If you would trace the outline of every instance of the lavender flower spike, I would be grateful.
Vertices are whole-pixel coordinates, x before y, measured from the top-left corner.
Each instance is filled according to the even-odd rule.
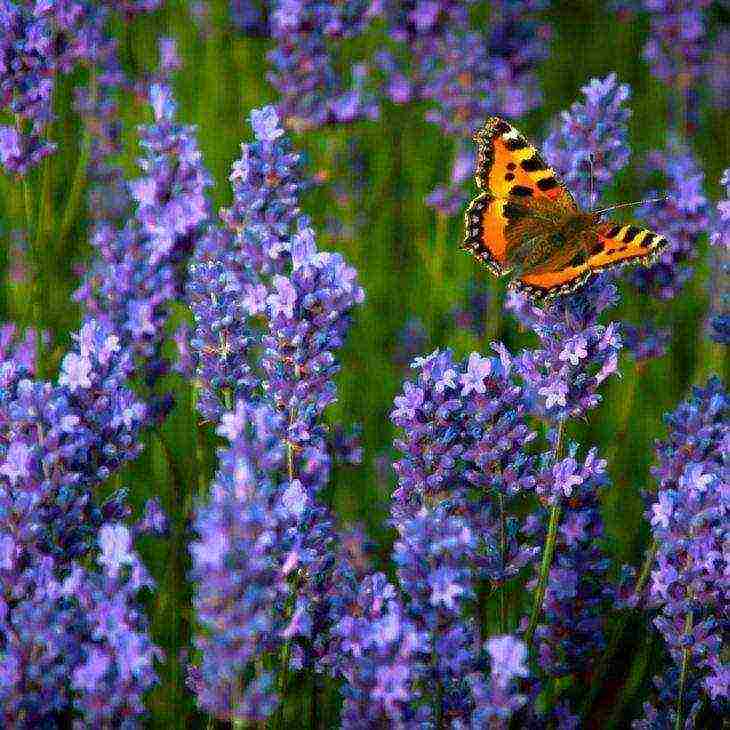
[[[131,196],[136,203],[135,216],[121,228],[110,222],[102,222],[96,228],[92,242],[98,254],[75,298],[84,304],[88,316],[96,317],[118,331],[121,345],[136,357],[138,366],[152,384],[168,368],[161,352],[170,303],[182,294],[184,262],[201,233],[209,211],[204,189],[212,182],[204,169],[193,129],[174,122],[176,108],[169,87],[153,83],[148,95],[155,117],[154,124],[139,129],[145,154],[139,163],[144,175],[130,184]]]
[[[630,154],[628,143],[628,121],[632,112],[625,106],[630,96],[630,87],[625,84],[618,84],[615,72],[603,79],[593,78],[588,85],[581,88],[586,100],[582,102],[575,102],[567,112],[562,112],[560,120],[555,122],[545,144],[544,150],[548,161],[560,172],[568,186],[588,209],[594,208],[601,191],[628,162]],[[589,199],[589,187],[591,160],[596,186],[594,199]]]
[[[725,196],[717,205],[715,230],[711,236],[711,242],[714,248],[715,264],[712,268],[710,335],[714,340],[726,345],[730,344],[730,199],[730,168],[724,171],[720,183],[725,187]]]
[[[678,667],[690,667],[686,683],[677,685],[672,701],[689,707],[684,694],[692,683],[699,683],[711,702],[730,699],[730,686],[727,680],[730,669],[723,647],[726,643],[726,612],[730,590],[727,569],[730,540],[730,466],[727,456],[730,451],[730,399],[717,378],[712,378],[705,388],[695,388],[691,398],[666,417],[669,428],[668,440],[657,443],[658,465],[653,471],[659,483],[659,490],[647,513],[658,549],[649,587],[649,602],[660,611],[653,622],[664,638],[672,658]]]

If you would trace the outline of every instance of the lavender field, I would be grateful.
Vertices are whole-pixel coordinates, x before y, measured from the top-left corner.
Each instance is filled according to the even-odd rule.
[[[545,729],[679,730],[730,727],[730,395],[730,5],[724,0],[634,1],[464,0],[0,0],[0,728]],[[461,248],[478,159],[473,136],[494,115],[514,124],[535,145],[584,211],[652,200],[604,214],[604,221],[649,228],[668,242],[646,265],[603,269],[570,293],[541,301],[494,275]],[[624,229],[627,248],[639,229]]]

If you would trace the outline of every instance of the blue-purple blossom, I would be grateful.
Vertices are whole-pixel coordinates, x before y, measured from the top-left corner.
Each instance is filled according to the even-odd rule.
[[[640,291],[660,299],[671,299],[679,293],[692,275],[692,268],[686,264],[696,258],[699,239],[707,230],[709,223],[708,201],[703,192],[704,174],[691,150],[673,142],[666,151],[654,151],[648,155],[647,166],[649,172],[659,171],[666,179],[667,200],[660,203],[652,203],[642,207],[638,215],[643,222],[666,237],[669,243],[653,266],[634,269],[630,276],[631,281]],[[650,197],[656,195],[652,190]]]
[[[718,202],[713,231],[710,238],[712,246],[711,253],[712,267],[710,297],[710,335],[712,339],[723,344],[730,344],[730,186],[730,169],[724,171],[720,181],[724,188],[725,196]]]
[[[15,126],[0,125],[0,162],[8,173],[22,176],[56,150],[56,145],[46,139],[47,126],[53,120],[52,99],[58,76],[70,74],[78,66],[98,65],[104,70],[99,75],[100,101],[108,98],[104,90],[112,81],[105,73],[110,67],[107,61],[115,52],[109,34],[110,10],[127,12],[134,8],[134,13],[154,10],[159,4],[159,0],[144,0],[128,3],[96,3],[89,0],[35,0],[31,2],[16,2],[4,0],[0,3],[0,24],[4,30],[0,42],[0,109],[6,109],[14,116]]]
[[[155,123],[140,129],[144,156],[138,161],[144,175],[129,184],[130,197],[136,203],[134,216],[123,225],[114,220],[102,221],[95,228],[92,240],[97,256],[75,297],[85,305],[87,313],[114,328],[123,347],[140,359],[139,366],[151,384],[168,368],[161,354],[165,323],[169,314],[170,303],[182,294],[184,263],[201,232],[208,215],[208,204],[204,193],[211,180],[203,167],[193,129],[174,122],[175,105],[169,87],[154,83],[149,92],[149,100],[155,115]]]
[[[652,470],[660,487],[647,512],[657,547],[657,555],[648,590],[649,603],[659,611],[654,623],[664,638],[673,660],[680,667],[685,660],[683,654],[688,654],[694,680],[700,683],[713,700],[728,699],[730,687],[719,678],[726,677],[729,669],[721,650],[726,637],[723,629],[730,585],[728,577],[730,534],[728,526],[730,511],[730,466],[727,459],[730,445],[730,402],[718,379],[713,377],[704,388],[695,388],[691,397],[665,418],[670,431],[667,440],[657,443],[658,465]]]
[[[418,682],[422,661],[428,650],[425,636],[406,615],[395,588],[381,572],[364,577],[356,592],[351,611],[343,616],[333,631],[340,641],[338,648],[344,680],[343,693],[342,727],[353,729],[381,724],[414,730],[430,720],[430,707],[419,702],[422,695]]]
[[[650,36],[643,50],[644,58],[649,62],[653,74],[684,94],[704,71],[704,52],[706,48],[706,19],[705,12],[711,0],[695,0],[691,3],[686,3],[679,0],[643,0],[643,8],[650,13]]]
[[[343,77],[332,56],[331,45],[342,39],[357,37],[368,24],[371,17],[369,12],[370,0],[351,0],[341,3],[323,2],[319,0],[277,0],[273,5],[270,19],[272,36],[276,46],[267,54],[270,66],[269,79],[282,96],[278,106],[279,113],[288,127],[299,130],[335,123],[345,123],[365,118],[375,118],[378,113],[378,104],[367,86],[368,70],[364,64],[353,64],[349,70],[349,80]]]
[[[234,201],[221,215],[226,228],[212,228],[198,241],[187,290],[195,318],[195,331],[190,343],[197,362],[198,408],[205,417],[219,424],[217,432],[231,443],[221,454],[219,468],[208,502],[199,506],[196,517],[198,540],[191,545],[197,609],[202,628],[196,640],[202,659],[190,676],[201,707],[220,718],[259,720],[271,714],[277,703],[273,671],[250,672],[256,658],[284,652],[279,670],[337,666],[332,630],[341,616],[331,606],[347,603],[334,576],[341,573],[343,586],[351,573],[328,511],[318,502],[318,492],[328,481],[332,456],[323,412],[335,399],[336,352],[343,344],[351,310],[364,299],[354,271],[339,255],[318,251],[313,232],[298,207],[298,156],[292,153],[273,107],[252,112],[255,141],[242,147],[242,157],[233,167]]]
[[[554,420],[580,417],[598,406],[601,400],[599,386],[618,369],[618,355],[622,346],[618,323],[600,324],[597,319],[601,313],[618,302],[616,286],[599,278],[574,295],[560,299],[542,308],[535,305],[524,294],[512,292],[506,305],[523,324],[533,330],[540,340],[540,348],[532,350],[525,350],[516,361],[516,368],[523,380],[528,401],[534,412]]]
[[[546,158],[561,174],[568,187],[575,193],[582,204],[589,209],[594,208],[603,188],[610,184],[616,173],[627,164],[630,154],[628,143],[628,121],[632,111],[625,105],[630,97],[629,85],[618,83],[616,74],[612,73],[603,79],[593,78],[581,90],[586,100],[576,102],[556,120],[544,146]],[[594,198],[590,198],[591,166],[595,183]]]
[[[88,725],[95,726],[111,717],[137,722],[146,714],[141,697],[157,681],[153,663],[159,653],[150,640],[147,624],[136,599],[140,589],[153,585],[136,555],[129,529],[119,521],[127,515],[122,491],[100,505],[93,491],[126,461],[136,458],[141,449],[139,437],[147,409],[127,387],[133,364],[115,336],[93,321],[88,321],[76,336],[74,349],[63,358],[58,384],[34,380],[34,340],[13,342],[13,330],[3,327],[0,402],[0,703],[3,723],[19,727],[54,726],[59,714],[74,709]]]
[[[564,506],[559,526],[553,564],[550,570],[544,604],[544,618],[535,631],[539,664],[545,673],[553,676],[578,675],[588,670],[591,663],[604,646],[604,615],[613,595],[608,580],[610,561],[599,546],[604,534],[599,500],[600,492],[607,486],[606,461],[599,458],[596,449],[591,449],[579,465],[573,455],[543,469],[537,477],[536,492],[544,505],[559,503]],[[546,510],[542,509],[529,518],[524,529],[536,545],[544,544],[547,520]]]

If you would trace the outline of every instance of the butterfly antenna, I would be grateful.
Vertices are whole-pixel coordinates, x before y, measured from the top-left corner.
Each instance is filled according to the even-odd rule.
[[[647,199],[625,203],[615,205],[602,209],[591,211],[595,214],[601,214],[622,208],[629,207],[651,203],[662,202],[667,200],[669,196],[663,196],[655,198]]]

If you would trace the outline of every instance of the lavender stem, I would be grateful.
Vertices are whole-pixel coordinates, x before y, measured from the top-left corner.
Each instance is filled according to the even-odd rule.
[[[540,572],[531,615],[524,641],[529,650],[539,619],[542,610],[547,584],[556,546],[557,532],[562,510],[558,500],[551,508],[547,535],[542,557]],[[564,437],[564,419],[560,419],[558,423],[553,462],[557,463],[561,456]]]
[[[690,647],[686,645],[683,651],[681,670],[677,698],[677,714],[675,724],[675,730],[682,730],[683,725],[684,707],[684,692],[688,670],[690,651]],[[685,638],[691,632],[693,623],[693,616],[691,610],[687,614],[685,622],[684,633]]]

